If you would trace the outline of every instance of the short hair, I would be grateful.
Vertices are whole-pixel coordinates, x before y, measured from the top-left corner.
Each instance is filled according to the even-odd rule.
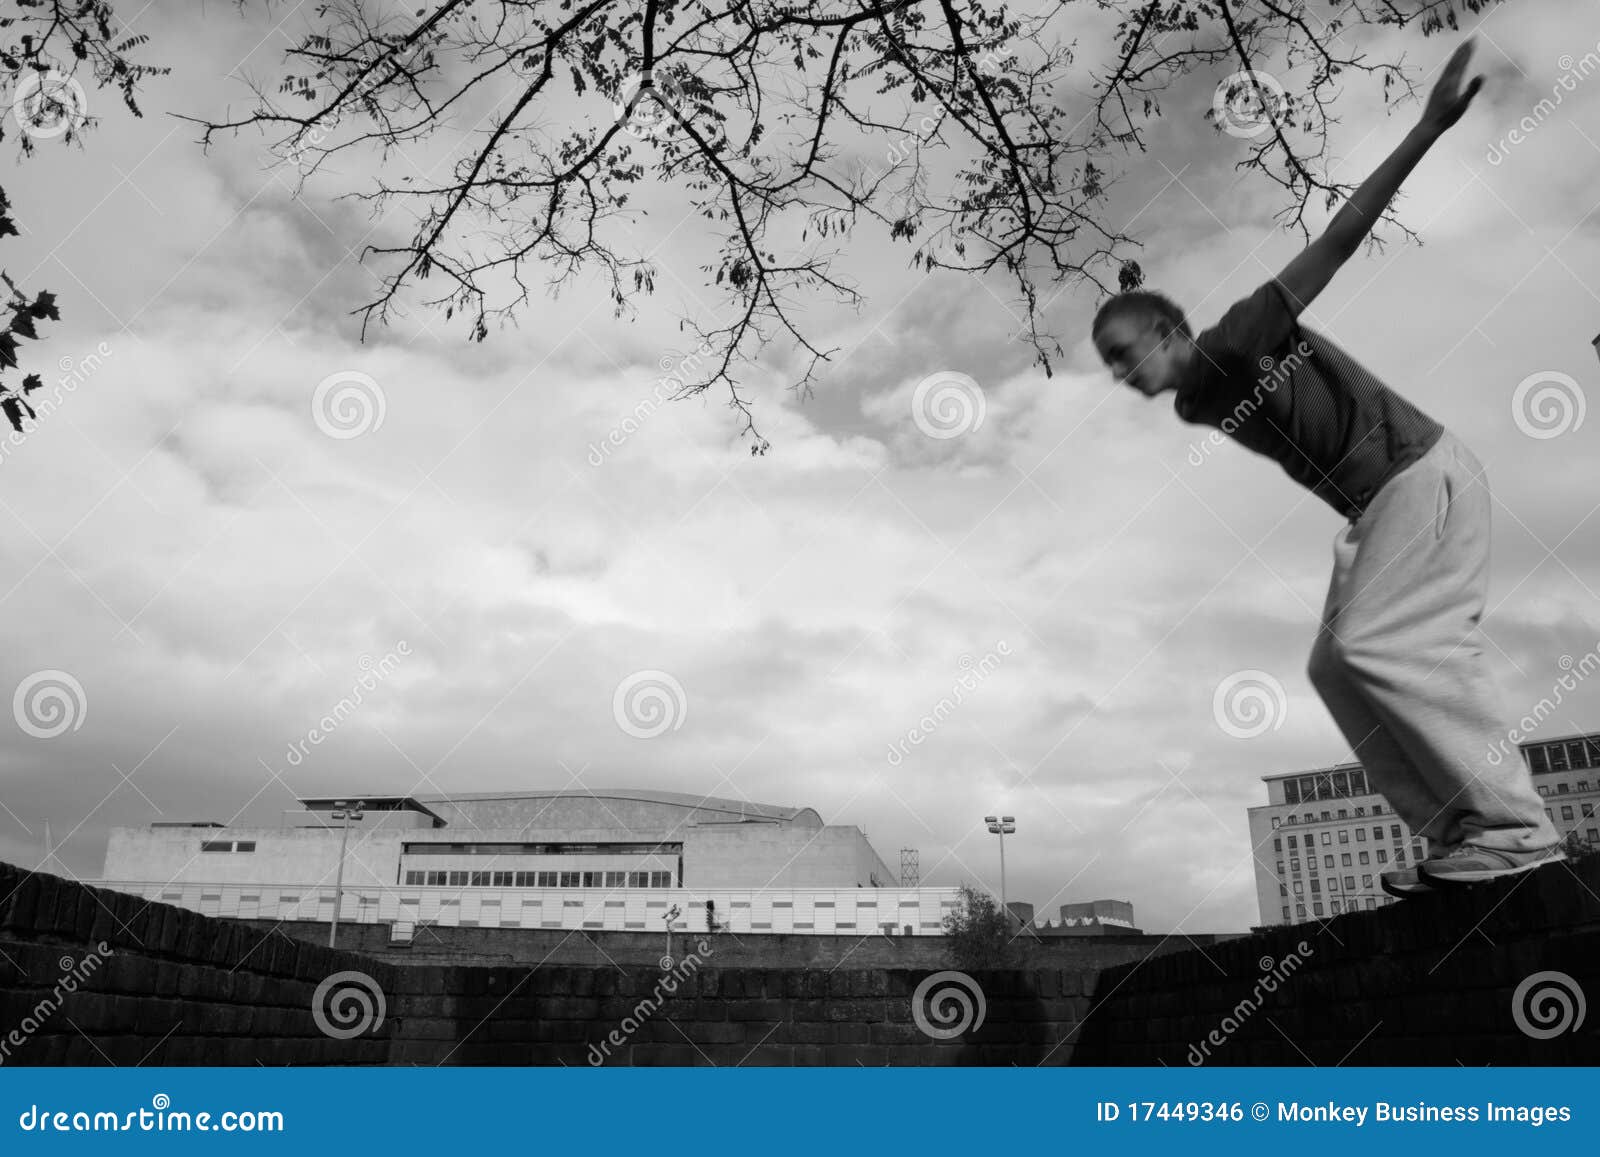
[[[1114,318],[1129,315],[1136,315],[1166,322],[1170,330],[1180,332],[1186,337],[1192,337],[1192,332],[1182,309],[1162,293],[1150,291],[1132,291],[1114,295],[1101,305],[1094,318],[1091,334],[1098,334],[1105,324]]]

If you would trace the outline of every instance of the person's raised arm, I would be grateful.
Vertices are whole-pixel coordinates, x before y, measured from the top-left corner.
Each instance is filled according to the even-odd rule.
[[[1407,176],[1439,136],[1459,120],[1484,81],[1476,76],[1463,91],[1461,83],[1474,44],[1471,37],[1454,51],[1428,98],[1422,117],[1412,130],[1335,215],[1322,235],[1286,265],[1278,277],[1297,316],[1322,290],[1345,261],[1352,256],[1395,195]]]

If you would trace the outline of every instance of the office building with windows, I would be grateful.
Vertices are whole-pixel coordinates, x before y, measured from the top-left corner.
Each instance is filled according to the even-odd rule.
[[[340,921],[390,923],[394,940],[409,940],[418,925],[603,929],[767,932],[931,934],[942,932],[942,916],[958,902],[955,888],[903,888],[857,826],[825,824],[815,810],[658,791],[577,789],[464,795],[391,796],[355,793],[304,800],[275,828],[231,828],[207,820],[115,828],[110,834],[102,879],[85,882],[224,917],[332,922],[337,890]]]
[[[1248,809],[1261,925],[1284,925],[1329,918],[1348,911],[1374,908],[1395,902],[1377,883],[1380,872],[1412,863],[1427,854],[1427,840],[1413,834],[1370,785],[1360,763],[1346,763],[1327,768],[1264,777],[1269,803]],[[1539,792],[1546,800],[1546,813],[1560,832],[1600,847],[1600,732],[1527,742],[1519,745]]]

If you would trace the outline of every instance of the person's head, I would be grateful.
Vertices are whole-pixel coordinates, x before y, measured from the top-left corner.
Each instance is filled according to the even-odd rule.
[[[1168,298],[1156,292],[1138,291],[1114,295],[1100,307],[1093,322],[1092,337],[1097,350],[1116,380],[1149,397],[1177,388],[1187,371],[1194,351],[1190,328],[1182,310]]]

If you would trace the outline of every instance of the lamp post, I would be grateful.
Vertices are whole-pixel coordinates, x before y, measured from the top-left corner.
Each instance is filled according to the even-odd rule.
[[[336,801],[336,809],[331,814],[331,818],[342,821],[341,845],[336,873],[336,881],[334,906],[330,928],[329,948],[335,947],[342,897],[342,877],[348,837],[349,824],[352,819],[358,821],[364,819],[363,801],[356,801],[352,808],[347,801]]]
[[[990,815],[985,818],[989,833],[998,835],[1000,843],[1001,895],[1003,919],[1009,927],[1010,915],[1006,900],[1005,864],[1004,851],[1004,835],[1014,833],[1016,829],[1013,815],[999,816]]]

